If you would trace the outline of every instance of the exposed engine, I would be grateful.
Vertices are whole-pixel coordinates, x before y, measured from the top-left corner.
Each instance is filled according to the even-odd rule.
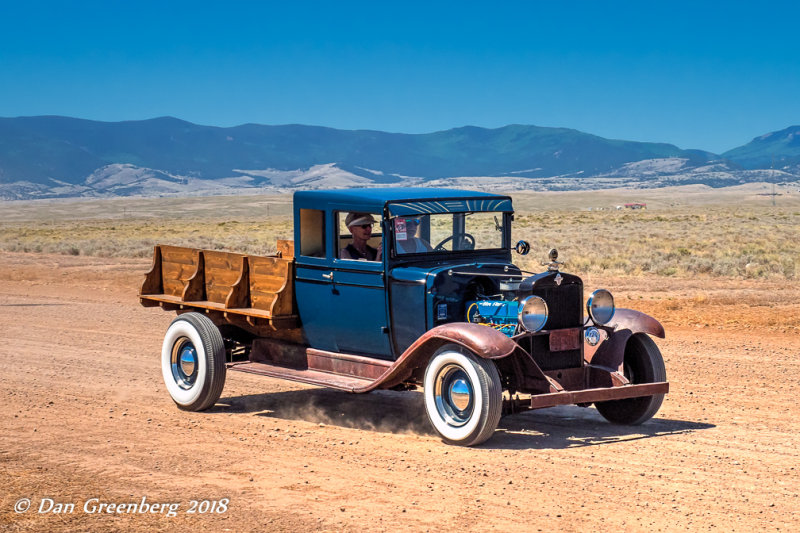
[[[478,295],[479,299],[467,302],[466,308],[467,312],[466,322],[483,324],[495,328],[510,337],[517,333],[520,327],[519,318],[521,301],[518,299],[519,279],[508,279],[500,282],[501,294],[489,296]]]

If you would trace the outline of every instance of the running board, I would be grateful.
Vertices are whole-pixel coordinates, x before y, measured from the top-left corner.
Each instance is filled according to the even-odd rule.
[[[535,395],[531,397],[530,409],[534,409],[565,405],[590,403],[639,397],[651,396],[657,394],[666,394],[669,390],[669,382],[659,382],[646,384],[627,385],[612,387],[559,392]]]
[[[371,384],[373,380],[333,374],[317,370],[291,368],[262,362],[238,362],[227,364],[227,371],[238,371],[262,375],[309,384],[314,385],[328,387],[349,392],[353,392],[363,389]]]

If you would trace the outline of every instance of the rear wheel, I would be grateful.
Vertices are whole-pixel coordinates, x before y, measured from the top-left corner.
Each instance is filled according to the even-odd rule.
[[[640,333],[632,336],[626,345],[623,364],[625,377],[633,384],[653,383],[666,381],[666,371],[661,353],[654,341],[645,334]],[[662,405],[664,393],[651,396],[601,402],[597,402],[595,406],[602,416],[612,423],[628,425],[638,425],[652,418]]]
[[[502,388],[498,372],[494,363],[454,346],[446,346],[438,351],[431,359],[426,369],[424,379],[424,394],[426,413],[434,428],[444,441],[450,444],[469,446],[480,444],[492,436],[499,422],[502,408]]]
[[[221,395],[226,376],[224,343],[219,330],[209,318],[198,313],[191,312],[181,315],[173,320],[166,333],[162,347],[162,375],[169,394],[180,409],[191,411],[202,411],[214,405]]]

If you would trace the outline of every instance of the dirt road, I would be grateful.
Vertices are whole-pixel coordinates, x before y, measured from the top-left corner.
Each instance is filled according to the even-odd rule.
[[[672,389],[656,419],[636,429],[609,425],[592,408],[564,407],[504,418],[496,435],[482,447],[467,449],[445,446],[429,430],[418,393],[381,392],[356,396],[231,371],[219,405],[207,413],[188,413],[177,410],[163,387],[158,360],[162,336],[173,315],[139,306],[135,292],[150,261],[2,253],[0,257],[0,420],[0,528],[6,531],[163,530],[202,526],[213,531],[288,530],[371,531],[554,531],[797,530],[800,525],[800,447],[798,440],[800,341],[797,283],[639,280],[599,280],[616,294],[618,304],[652,313],[666,323],[668,338],[660,342]],[[112,515],[98,505],[137,503],[137,511],[118,505]]]

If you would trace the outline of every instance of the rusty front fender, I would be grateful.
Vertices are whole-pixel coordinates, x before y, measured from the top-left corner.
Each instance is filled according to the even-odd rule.
[[[585,351],[585,360],[593,365],[612,371],[617,371],[622,369],[626,344],[632,335],[642,333],[649,334],[661,338],[665,338],[665,332],[663,326],[653,317],[631,309],[617,308],[611,323],[613,330],[609,333],[609,337],[594,348],[588,347]]]
[[[646,333],[661,338],[665,338],[665,331],[662,325],[654,318],[646,314],[634,310],[622,308],[617,308],[611,323],[616,331],[629,329],[632,333]]]
[[[518,347],[517,343],[507,336],[499,331],[484,325],[469,323],[458,322],[441,325],[428,331],[406,350],[406,353],[413,350],[423,349],[424,347],[436,345],[431,354],[442,345],[453,343],[464,347],[483,358],[490,359],[499,359],[511,355]]]
[[[415,369],[426,365],[431,356],[441,347],[448,344],[455,344],[463,347],[480,357],[487,359],[500,359],[510,355],[520,347],[514,341],[502,333],[490,327],[477,324],[456,322],[441,325],[429,330],[415,341],[382,376],[368,386],[355,392],[365,392],[379,388],[390,388],[407,380]]]

